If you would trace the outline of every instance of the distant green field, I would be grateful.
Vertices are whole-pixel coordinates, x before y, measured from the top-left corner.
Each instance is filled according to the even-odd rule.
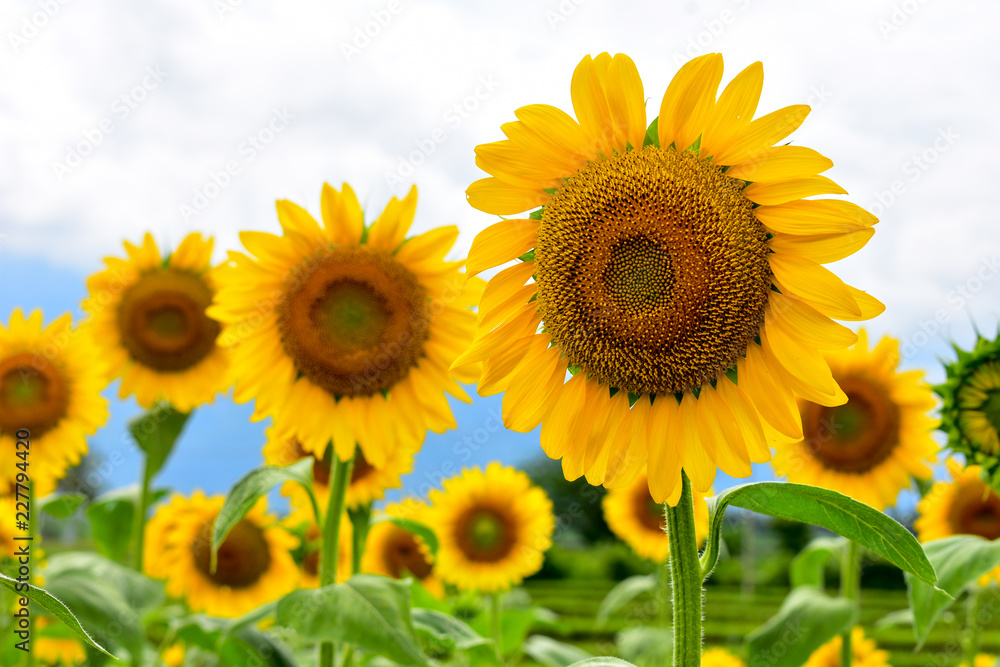
[[[595,629],[595,617],[599,603],[616,582],[571,580],[541,581],[536,580],[524,584],[535,603],[559,613],[564,631],[551,633],[559,640],[574,644],[594,654],[609,654],[613,649],[616,632],[649,615],[651,601],[649,597],[640,598],[600,630]],[[948,615],[937,624],[919,654],[914,652],[915,645],[911,626],[897,626],[875,631],[874,624],[887,614],[907,607],[905,591],[866,591],[862,593],[863,605],[862,624],[867,634],[875,639],[881,648],[891,651],[891,664],[896,667],[921,666],[946,667],[961,662],[957,646],[958,628],[953,615]],[[744,636],[760,625],[776,612],[787,592],[783,589],[759,589],[751,599],[743,597],[738,588],[708,587],[706,594],[705,637],[709,646],[724,646],[741,655]],[[982,652],[1000,654],[1000,618],[988,626],[983,636]],[[961,608],[955,614],[965,613]]]

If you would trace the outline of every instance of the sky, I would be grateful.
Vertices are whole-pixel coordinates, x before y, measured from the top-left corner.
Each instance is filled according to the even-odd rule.
[[[759,113],[802,102],[813,112],[791,139],[831,157],[836,166],[827,174],[882,220],[867,248],[830,267],[849,283],[872,293],[888,306],[885,313],[867,326],[874,335],[889,333],[901,339],[905,368],[924,368],[933,382],[943,377],[939,358],[950,358],[950,343],[971,344],[974,324],[986,333],[997,330],[1000,258],[989,152],[975,147],[1000,145],[994,108],[1000,99],[1000,50],[989,48],[1000,20],[1000,4],[973,0],[846,0],[836,3],[748,0],[637,2],[601,0],[513,0],[501,3],[382,0],[347,3],[234,0],[181,0],[123,3],[106,0],[10,0],[0,5],[0,319],[16,307],[78,312],[86,276],[100,269],[102,256],[122,254],[122,240],[139,240],[147,230],[168,248],[194,230],[214,236],[219,261],[244,230],[277,231],[274,200],[291,199],[317,214],[322,183],[351,183],[370,217],[415,183],[420,194],[413,232],[456,223],[462,232],[453,254],[458,259],[493,217],[470,208],[463,193],[482,174],[474,164],[474,146],[502,138],[499,127],[523,104],[546,103],[570,110],[569,77],[582,56],[606,51],[630,54],[642,75],[651,119],[669,79],[688,58],[712,51],[725,55],[725,81],[757,59],[764,63],[765,83]],[[222,398],[197,413],[160,481],[186,491],[195,486],[219,493],[260,460],[264,425],[248,423],[251,408]],[[406,489],[415,492],[458,467],[497,459],[516,464],[539,454],[537,433],[519,435],[495,427],[500,400],[479,398],[470,406],[457,406],[458,430],[429,438]],[[114,463],[106,479],[114,487],[138,476],[138,457],[124,436],[124,422],[139,409],[129,401],[113,405],[114,419],[94,438],[94,448]]]

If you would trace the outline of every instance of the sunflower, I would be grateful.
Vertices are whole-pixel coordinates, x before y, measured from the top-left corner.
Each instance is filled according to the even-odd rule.
[[[301,576],[300,587],[305,588],[318,588],[320,584],[319,572],[321,559],[321,531],[309,509],[308,522],[303,532],[300,546],[301,560],[299,567]],[[340,583],[350,578],[352,566],[352,523],[347,520],[342,520],[339,529],[339,541],[335,582]],[[302,523],[301,517],[303,513],[299,512],[286,518],[285,522],[292,531],[301,531]]]
[[[900,359],[898,341],[885,335],[869,352],[866,331],[858,331],[858,341],[852,349],[827,352],[826,358],[835,379],[849,399],[844,405],[831,407],[800,399],[799,403],[803,432],[802,440],[777,443],[773,463],[775,471],[791,481],[835,490],[880,510],[895,504],[899,491],[911,485],[911,477],[929,479],[933,474],[927,464],[935,461],[939,446],[931,436],[937,422],[928,414],[936,403],[931,387],[922,381],[923,371],[897,372]]]
[[[179,642],[173,644],[162,653],[161,658],[164,663],[170,667],[180,667],[182,666],[186,656],[186,650],[183,644]]]
[[[519,120],[501,126],[509,139],[477,147],[477,164],[491,175],[468,187],[469,204],[490,214],[513,215],[541,206],[529,216],[499,221],[476,236],[466,265],[471,274],[519,260],[491,278],[480,303],[477,340],[455,365],[484,363],[478,392],[487,395],[505,391],[502,413],[506,427],[527,433],[542,422],[541,445],[551,458],[561,458],[565,477],[611,488],[629,483],[648,462],[650,489],[655,500],[678,502],[682,468],[700,493],[708,492],[718,468],[737,478],[750,475],[750,463],[770,460],[769,439],[776,432],[793,439],[802,437],[795,395],[832,407],[845,401],[821,354],[855,342],[854,333],[829,319],[864,320],[884,309],[877,300],[847,285],[821,265],[851,255],[871,238],[876,217],[844,200],[802,198],[845,191],[820,174],[833,163],[811,149],[776,144],[799,126],[810,109],[800,104],[752,120],[763,82],[760,62],[747,67],[715,99],[724,64],[720,55],[710,54],[683,65],[664,94],[659,116],[647,129],[643,87],[633,63],[625,54],[582,59],[572,78],[571,93],[577,120],[549,105],[531,105],[515,111]]]
[[[77,464],[88,449],[87,440],[108,418],[107,401],[99,395],[106,385],[106,367],[87,327],[73,328],[70,314],[64,314],[44,327],[42,311],[33,311],[26,319],[20,309],[14,309],[8,328],[0,324],[0,450],[10,453],[0,471],[0,486],[13,492],[18,473],[25,472],[33,482],[36,498],[51,493],[69,468]],[[27,441],[27,448],[16,444]]]
[[[948,447],[954,452],[964,454],[968,462],[981,465],[987,479],[996,488],[1000,488],[1000,336],[990,340],[979,335],[971,351],[966,351],[954,345],[958,360],[945,365],[946,381],[934,389],[943,399],[941,429],[948,434]]]
[[[919,516],[913,524],[921,543],[956,535],[976,535],[989,540],[1000,539],[1000,494],[983,481],[981,467],[973,465],[963,468],[956,459],[948,459],[947,466],[952,478],[952,482],[935,482],[931,489],[920,501],[917,508]],[[1000,566],[980,579],[980,585],[986,585],[991,579],[1000,582]]]
[[[545,551],[549,548],[554,527],[552,503],[542,489],[533,485],[525,473],[493,461],[484,471],[477,467],[468,469],[442,483],[443,490],[433,490],[429,493],[430,507],[427,511],[426,522],[435,532],[440,542],[435,570],[444,582],[454,584],[458,589],[492,593],[508,589],[540,569]]]
[[[162,256],[151,234],[147,233],[140,247],[125,241],[126,258],[105,257],[106,269],[91,276],[87,281],[89,296],[83,303],[114,377],[121,377],[120,394],[122,399],[134,394],[141,407],[149,408],[159,400],[165,400],[184,413],[211,400],[227,387],[229,353],[216,343],[222,327],[205,313],[216,292],[215,272],[210,265],[214,241],[194,232],[185,237],[173,253]]]
[[[86,665],[86,652],[79,642],[73,639],[40,637],[33,643],[31,650],[35,652],[35,657],[39,664],[45,667],[72,667]]]
[[[353,508],[364,506],[383,497],[386,490],[402,486],[401,477],[411,471],[415,452],[411,447],[400,446],[389,449],[384,465],[377,467],[368,462],[361,450],[356,451],[349,485],[346,492],[346,507]],[[319,455],[305,450],[294,436],[281,434],[273,425],[267,432],[267,442],[263,451],[265,462],[270,465],[286,466],[308,456],[313,458],[313,487],[319,507],[326,507],[329,493],[330,460],[328,455]],[[306,492],[299,483],[287,482],[282,486],[282,494],[290,498],[294,518],[314,520],[313,511]]]
[[[993,667],[996,663],[999,656],[980,653],[976,655],[973,661],[973,667]],[[964,661],[959,663],[959,667],[967,667],[968,663]]]
[[[23,536],[27,533],[23,531],[16,530],[16,525],[14,519],[16,512],[16,503],[15,496],[11,495],[0,495],[0,516],[11,517],[6,521],[0,522],[0,563],[8,558],[12,558],[16,550],[16,544],[15,537]]]
[[[444,597],[444,587],[436,572],[429,549],[421,538],[389,521],[377,521],[371,524],[361,565],[362,572],[382,575],[398,579],[406,577],[415,577],[429,592],[438,597]],[[384,515],[411,519],[425,523],[428,508],[426,504],[414,499],[407,499],[401,502],[387,505],[384,510]]]
[[[890,667],[888,661],[889,653],[884,650],[878,649],[874,640],[865,638],[863,629],[859,626],[852,629],[851,646],[853,653],[853,665],[857,667]],[[837,636],[813,652],[803,667],[841,667],[841,656],[842,638]]]
[[[664,507],[650,496],[646,472],[642,471],[627,486],[610,489],[603,499],[604,518],[611,530],[641,556],[659,563],[666,562],[669,551],[669,541],[665,529]],[[709,516],[707,504],[702,494],[694,492],[695,500],[694,506],[697,538],[700,545],[708,535]]]
[[[447,262],[443,259],[457,238],[457,227],[441,227],[407,239],[418,199],[414,187],[403,200],[393,198],[376,221],[365,227],[355,193],[345,184],[341,193],[325,184],[321,198],[322,228],[307,211],[288,201],[277,202],[277,213],[284,235],[243,231],[240,238],[250,255],[232,251],[217,303],[208,311],[225,324],[224,337],[234,346],[235,398],[240,403],[256,398],[254,420],[274,415],[306,451],[322,457],[331,440],[340,460],[351,458],[357,445],[370,465],[383,467],[394,445],[416,450],[429,429],[439,433],[456,426],[445,393],[465,401],[471,400],[456,381],[474,382],[477,368],[452,375],[448,367],[471,340],[475,326],[473,307],[481,294],[481,280],[466,281],[461,262]]]
[[[189,499],[175,493],[168,503],[160,507],[147,526],[144,571],[154,578],[166,580],[166,590],[169,595],[186,599],[191,610],[221,617],[236,617],[292,591],[298,582],[298,570],[289,551],[297,545],[294,536],[275,524],[275,519],[266,513],[266,499],[262,498],[232,530],[219,548],[216,572],[211,571],[211,538],[215,520],[225,501],[223,496],[206,497],[201,491],[195,491]]]
[[[747,667],[743,661],[726,650],[721,648],[708,648],[703,651],[701,658],[701,667]]]

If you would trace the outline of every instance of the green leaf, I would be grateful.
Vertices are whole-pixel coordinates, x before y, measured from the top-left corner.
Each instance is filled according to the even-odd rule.
[[[746,638],[750,667],[800,667],[818,647],[845,631],[851,626],[854,614],[853,603],[845,598],[831,598],[816,587],[801,586],[792,590],[785,599],[777,613],[763,625],[749,634]]]
[[[900,625],[914,625],[915,619],[912,610],[908,609],[897,610],[889,613],[884,616],[875,623],[875,630],[881,630],[890,627],[894,627]]]
[[[150,609],[161,604],[165,596],[162,582],[155,581],[133,570],[92,552],[63,552],[52,555],[49,559],[44,572],[47,582],[56,582],[64,577],[79,577],[88,578],[110,585],[130,607],[140,610]]]
[[[760,482],[731,488],[708,500],[710,519],[709,537],[705,554],[702,559],[702,568],[707,578],[718,561],[724,511],[731,505],[774,517],[803,522],[822,527],[849,539],[875,553],[901,569],[930,584],[936,581],[935,570],[920,545],[911,533],[887,515],[837,492],[812,486],[782,482]]]
[[[372,521],[372,525],[383,522],[390,522],[420,538],[426,545],[431,553],[432,558],[436,557],[439,544],[437,537],[433,530],[427,525],[412,519],[392,516],[384,516]]]
[[[643,667],[657,667],[661,665],[669,665],[672,661],[673,636],[670,630],[665,628],[637,626],[623,630],[616,635],[617,653],[625,659]]]
[[[25,597],[38,604],[58,618],[72,630],[81,639],[88,645],[111,657],[115,657],[100,645],[90,636],[70,609],[60,600],[44,589],[22,582],[0,573],[0,583],[15,593],[19,596]]]
[[[358,574],[346,582],[317,589],[296,591],[279,600],[277,611],[277,623],[295,629],[304,639],[318,641],[330,640],[350,643],[367,651],[381,655],[403,665],[427,665],[427,661],[420,649],[411,619],[409,582],[374,575]]]
[[[189,413],[181,413],[167,403],[160,403],[139,417],[129,422],[128,428],[136,442],[146,455],[145,468],[145,477],[147,481],[151,480],[164,465],[189,417]]]
[[[274,486],[287,481],[293,481],[302,485],[308,492],[314,508],[316,504],[312,489],[312,469],[314,458],[307,457],[288,466],[265,466],[252,470],[234,484],[229,492],[214,524],[211,557],[211,564],[214,571],[218,549],[232,528],[241,521],[262,496],[266,495]]]
[[[532,607],[524,608],[511,608],[507,607],[502,610],[502,623],[501,650],[505,657],[512,655],[519,649],[528,635],[539,621],[538,610]],[[487,614],[481,614],[470,623],[471,627],[485,637],[490,634]]]
[[[261,667],[297,667],[297,663],[286,647],[268,634],[250,627],[244,627],[233,636],[227,637],[219,648],[220,664],[225,667],[245,667],[249,665],[255,665]]]
[[[597,628],[602,628],[611,615],[624,607],[639,595],[643,593],[654,591],[657,585],[657,575],[636,575],[623,580],[608,593],[599,606],[596,617]]]
[[[463,622],[448,614],[429,609],[416,608],[411,610],[414,629],[422,640],[421,645],[433,650],[425,651],[437,658],[450,657],[450,651],[458,650],[465,654],[471,666],[499,666],[501,662],[493,642],[481,636]],[[447,649],[448,655],[438,654],[434,649]]]
[[[589,653],[578,647],[564,643],[543,635],[531,635],[524,643],[522,647],[523,652],[536,661],[547,667],[566,667],[592,657]]]
[[[822,589],[824,585],[824,569],[828,561],[842,553],[846,543],[842,538],[820,537],[811,541],[793,560],[790,567],[790,576],[792,588],[803,585],[813,586]]]
[[[1000,541],[988,541],[978,536],[958,535],[926,543],[924,547],[929,558],[939,574],[936,588],[907,575],[908,596],[914,619],[914,634],[920,649],[930,630],[943,612],[951,606],[961,591],[1000,564]]]
[[[654,118],[648,127],[643,142],[643,147],[651,145],[659,147],[658,124],[658,118]]]
[[[137,612],[109,582],[96,579],[89,575],[77,573],[64,575],[47,581],[46,586],[50,592],[70,607],[83,625],[91,629],[94,636],[108,643],[116,643],[124,646],[135,660],[142,652],[145,641],[143,627]]]
[[[184,617],[175,622],[173,627],[176,638],[191,646],[196,646],[213,653],[217,652],[221,637],[228,623],[226,619],[211,617],[201,614]]]
[[[72,515],[81,504],[87,499],[85,495],[77,493],[61,494],[55,493],[40,499],[38,503],[42,511],[58,519],[66,518]]]
[[[129,551],[132,534],[133,519],[139,491],[138,485],[130,485],[104,494],[91,502],[86,511],[97,551],[104,556],[118,562],[124,561]]]
[[[610,657],[596,657],[589,658],[573,664],[571,667],[634,667],[630,662],[618,658]]]

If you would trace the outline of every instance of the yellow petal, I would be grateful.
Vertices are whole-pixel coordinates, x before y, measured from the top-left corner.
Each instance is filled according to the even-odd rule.
[[[715,442],[703,441],[699,434],[697,400],[690,392],[686,392],[680,406],[679,417],[674,422],[673,437],[683,443],[682,458],[683,469],[688,474],[693,488],[701,493],[709,493],[717,471],[715,457]]]
[[[377,220],[373,223],[368,233],[367,242],[372,247],[391,251],[395,251],[404,241],[414,219],[417,202],[417,191],[416,186],[412,186],[403,201],[393,197]]]
[[[613,59],[607,75],[607,97],[610,110],[616,125],[616,148],[623,153],[628,144],[634,149],[641,149],[644,141],[646,129],[645,100],[642,83],[634,63],[629,57],[623,54],[616,54]]]
[[[679,487],[683,445],[681,441],[673,437],[673,424],[679,420],[679,407],[673,395],[656,396],[651,408],[647,434],[648,442],[648,479],[650,494],[656,502],[664,502]]]
[[[631,483],[647,463],[648,449],[647,433],[651,409],[651,404],[648,396],[642,394],[628,413],[628,428],[620,433],[624,441],[621,447],[617,447],[610,452],[604,484],[606,488],[619,488]]]
[[[768,242],[769,247],[776,253],[786,253],[805,257],[821,264],[834,262],[849,256],[865,246],[874,234],[874,229],[867,227],[844,234],[801,235],[781,234],[776,234]]]
[[[407,240],[395,253],[395,259],[407,265],[421,266],[429,260],[440,262],[453,246],[459,235],[458,226],[450,225],[436,228]]]
[[[775,325],[773,318],[765,320],[764,330],[760,332],[761,345],[767,355],[774,358],[780,365],[794,380],[786,383],[795,391],[809,400],[825,405],[840,405],[847,401],[845,396],[834,379],[827,363],[821,353],[802,345],[779,326]]]
[[[872,226],[879,221],[876,217],[860,207],[850,202],[839,200],[819,200],[794,201],[774,206],[760,206],[754,209],[757,217],[771,231],[791,234],[810,235],[848,233]]]
[[[496,223],[480,232],[473,241],[466,266],[468,275],[473,276],[485,270],[515,259],[535,247],[540,221],[526,219],[511,219]]]
[[[478,309],[478,324],[481,329],[490,330],[502,321],[511,313],[529,300],[536,290],[535,284],[525,285],[535,271],[535,263],[531,261],[517,263],[497,273],[486,285]]]
[[[744,189],[743,194],[752,201],[761,205],[777,205],[811,196],[822,194],[846,194],[846,190],[825,176],[810,176],[799,178],[769,182],[753,182]]]
[[[524,212],[542,205],[548,201],[549,197],[542,189],[533,189],[519,188],[505,183],[496,178],[491,177],[476,181],[469,186],[466,193],[469,204],[478,210],[498,215],[510,215]]]
[[[503,398],[502,407],[502,414],[505,426],[514,431],[526,433],[537,427],[558,396],[557,391],[561,386],[567,370],[566,360],[560,356],[558,348],[548,348],[538,356],[526,358],[524,367],[513,379]]]
[[[770,314],[790,336],[804,344],[827,350],[841,349],[854,345],[859,338],[853,331],[829,318],[799,299],[788,295],[772,292],[769,298]]]
[[[573,74],[571,82],[571,95],[574,111],[582,129],[598,153],[605,156],[611,156],[611,143],[614,133],[611,112],[593,59],[588,55],[581,60]]]
[[[793,295],[802,297],[812,302],[831,306],[841,311],[860,316],[861,310],[851,293],[850,288],[832,272],[811,260],[793,255],[771,254],[768,258],[771,269],[775,277],[781,284],[782,293],[788,291]]]
[[[757,463],[763,463],[771,460],[771,453],[757,411],[741,389],[727,378],[718,378],[717,387],[719,395],[729,408],[743,436],[748,455],[751,461]]]
[[[584,409],[586,394],[586,373],[579,372],[563,385],[547,419],[542,423],[541,438],[541,445],[546,454],[551,458],[556,459],[561,458],[569,447],[573,433],[573,428]]]
[[[548,189],[561,185],[563,177],[570,175],[557,166],[538,159],[537,155],[528,152],[510,140],[478,145],[475,149],[477,166],[506,183],[520,188],[535,189]]]
[[[727,176],[751,182],[768,182],[816,175],[832,167],[833,161],[814,150],[806,147],[786,145],[775,147],[761,154],[760,159],[733,166],[726,171]]]
[[[726,87],[709,113],[700,148],[700,154],[707,157],[713,156],[730,147],[735,139],[741,136],[751,121],[757,107],[763,84],[763,68],[761,62],[755,62],[738,74]]]
[[[502,352],[506,346],[514,341],[535,334],[527,330],[536,325],[540,321],[535,304],[526,304],[518,315],[494,329],[480,336],[453,362],[452,367],[459,367],[467,364],[487,361],[491,357]]]
[[[590,146],[586,135],[578,123],[570,116],[562,110],[552,106],[537,104],[519,108],[515,112],[516,117],[541,141],[545,143],[557,154],[568,160],[570,165],[576,164],[578,168],[597,156],[597,152]]]
[[[307,237],[316,237],[320,229],[319,225],[313,217],[302,207],[288,200],[278,200],[276,206],[279,222],[286,234],[295,233]]]
[[[742,135],[727,148],[713,156],[713,163],[724,165],[736,165],[757,159],[764,154],[779,141],[785,138],[800,126],[810,112],[808,105],[793,105],[768,114],[751,122]]]
[[[339,244],[356,244],[360,242],[363,229],[363,219],[362,212],[353,191],[347,183],[343,184],[343,193],[337,192],[330,184],[324,183],[321,196],[321,214],[324,225],[332,242]]]
[[[785,385],[778,372],[767,360],[760,346],[752,342],[746,350],[746,359],[737,363],[739,387],[755,405],[760,416],[782,434],[793,439],[802,439],[801,420],[798,407],[795,402],[793,395]]]
[[[712,458],[720,469],[730,476],[737,477],[748,477],[751,472],[750,461],[743,435],[733,414],[714,388],[707,384],[702,387],[696,402],[699,439],[705,449],[712,454]],[[719,378],[718,383],[729,382],[728,378]]]
[[[588,446],[585,459],[585,475],[587,480],[591,485],[598,486],[604,484],[609,460],[615,451],[626,449],[630,445],[631,435],[631,425],[628,420],[629,408],[629,401],[628,392],[618,391],[610,400],[608,415],[602,432],[592,431],[592,437],[588,439]]]
[[[696,141],[704,130],[714,105],[723,70],[723,60],[720,54],[712,53],[694,59],[682,66],[668,86],[661,103],[658,121],[658,133],[661,147],[665,148],[672,143],[678,151],[684,151]]]

